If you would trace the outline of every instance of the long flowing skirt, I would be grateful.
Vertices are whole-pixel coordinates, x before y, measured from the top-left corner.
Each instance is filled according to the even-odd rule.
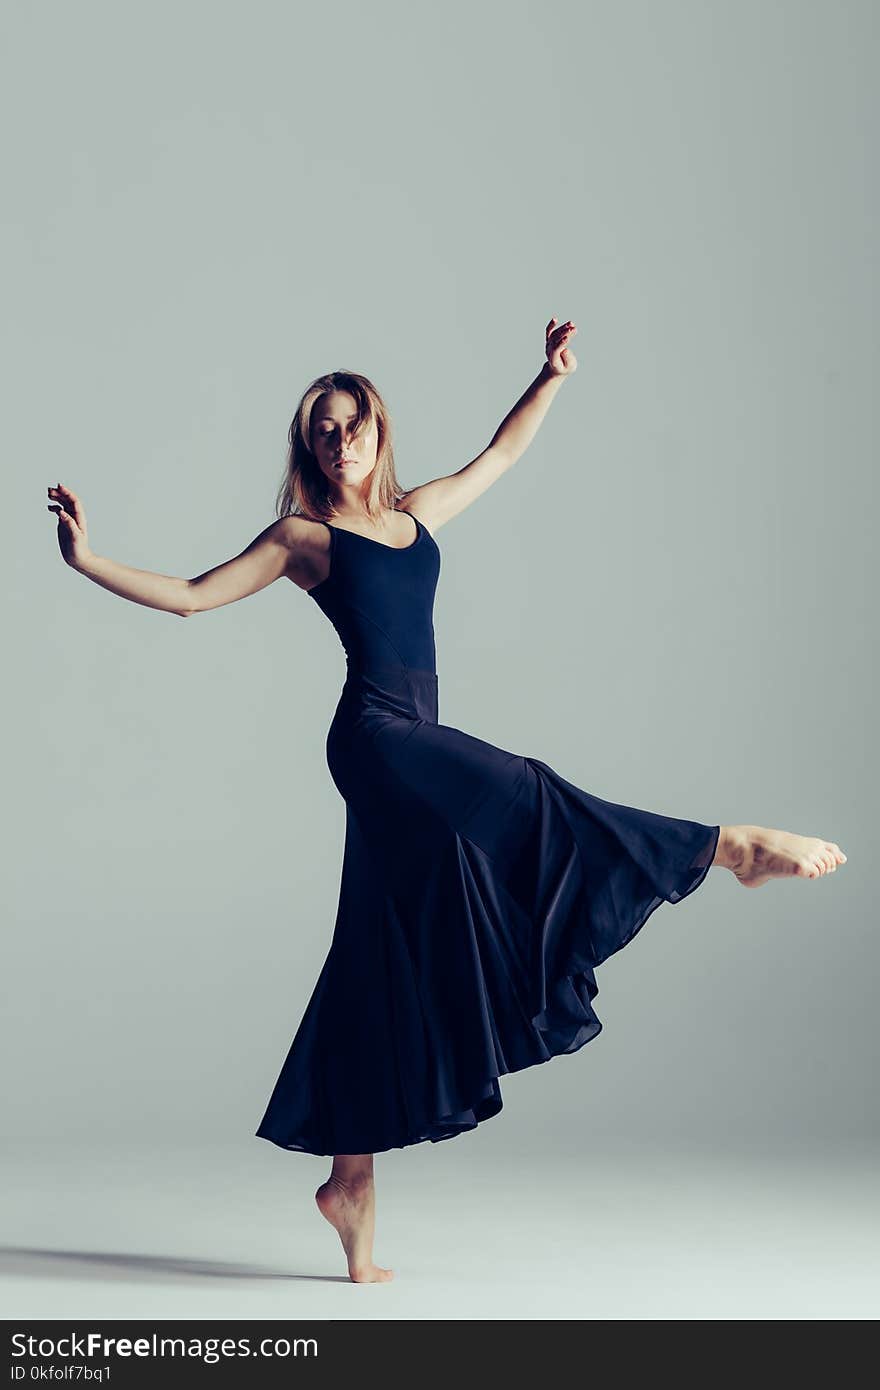
[[[540,759],[509,752],[436,720],[436,675],[412,672],[347,683],[327,739],[328,765],[346,804],[346,829],[338,909],[330,948],[256,1134],[286,1149],[323,1155],[368,1153],[453,1138],[501,1110],[499,1077],[578,1050],[599,1033],[594,968],[631,941],[660,903],[676,904],[700,886],[714,858],[721,827],[670,817],[604,800],[572,784]]]

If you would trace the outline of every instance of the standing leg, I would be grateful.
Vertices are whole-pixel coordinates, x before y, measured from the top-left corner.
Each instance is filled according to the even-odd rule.
[[[754,887],[760,886],[771,878],[795,876],[813,878],[835,871],[839,864],[846,862],[846,856],[835,843],[790,832],[753,825],[722,826],[713,865],[729,868],[743,886]]]
[[[337,1230],[345,1250],[350,1278],[355,1282],[385,1282],[393,1279],[393,1270],[381,1268],[373,1263],[372,1250],[375,1225],[375,1192],[372,1154],[334,1156],[331,1176],[315,1191],[316,1202],[322,1214]]]

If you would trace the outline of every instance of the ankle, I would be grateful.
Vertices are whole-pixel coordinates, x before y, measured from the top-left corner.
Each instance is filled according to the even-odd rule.
[[[345,1173],[331,1172],[327,1181],[336,1190],[349,1197],[359,1197],[373,1188],[374,1182],[373,1172],[369,1170],[359,1170]]]
[[[734,872],[741,867],[746,855],[749,843],[749,827],[742,825],[728,825],[720,827],[720,833],[713,864],[718,866],[727,868]]]

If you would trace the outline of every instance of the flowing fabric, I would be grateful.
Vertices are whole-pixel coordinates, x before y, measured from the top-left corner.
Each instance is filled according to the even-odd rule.
[[[439,721],[433,608],[441,561],[439,548],[427,528],[412,515],[417,534],[409,547],[393,547],[331,524],[330,575],[308,592],[336,628],[346,653],[346,677],[326,740],[327,765],[347,810],[338,910],[330,948],[256,1134],[286,1149],[322,1155],[371,1153],[455,1137],[501,1111],[500,1076],[579,1050],[603,1028],[593,1008],[596,966],[629,942],[661,903],[677,903],[702,884],[715,855],[721,827],[669,817],[601,799],[567,781],[543,761],[504,750]]]

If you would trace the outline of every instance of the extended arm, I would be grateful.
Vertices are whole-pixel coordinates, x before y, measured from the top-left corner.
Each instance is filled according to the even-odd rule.
[[[477,457],[453,474],[435,479],[412,490],[406,496],[407,508],[417,513],[432,531],[462,511],[501,477],[526,450],[534,437],[564,379],[576,370],[577,363],[572,352],[566,345],[577,330],[571,321],[554,329],[555,319],[551,319],[546,330],[546,360],[540,372],[501,423],[489,444]]]
[[[70,489],[60,486],[49,490],[49,496],[55,498],[59,521],[59,543],[67,563],[97,584],[115,594],[136,603],[183,617],[231,603],[258,591],[286,573],[295,541],[298,518],[282,518],[269,525],[237,556],[191,579],[166,575],[134,568],[92,552],[88,544],[84,505]]]

